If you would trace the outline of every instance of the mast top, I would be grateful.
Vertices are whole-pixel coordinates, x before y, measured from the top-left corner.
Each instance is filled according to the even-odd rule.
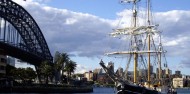
[[[139,0],[120,0],[120,3],[124,3],[122,4],[127,3],[133,3],[136,2],[134,3],[141,1]]]

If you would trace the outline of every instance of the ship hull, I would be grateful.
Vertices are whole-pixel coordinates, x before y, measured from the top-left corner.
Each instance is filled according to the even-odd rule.
[[[117,87],[117,94],[160,94],[158,91],[154,90],[147,89],[147,88],[135,85],[131,85],[125,84],[126,85],[122,86],[121,85]]]

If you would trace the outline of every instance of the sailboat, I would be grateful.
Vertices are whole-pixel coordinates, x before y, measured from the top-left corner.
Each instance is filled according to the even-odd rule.
[[[155,24],[153,24],[152,19],[151,5],[150,0],[146,0],[146,7],[147,11],[145,11],[146,16],[147,15],[145,19],[147,20],[145,24],[146,25],[139,25],[138,22],[138,17],[139,9],[138,4],[143,0],[121,0],[122,4],[126,3],[127,5],[132,4],[132,23],[129,27],[119,28],[113,29],[115,30],[109,34],[113,37],[121,37],[125,36],[130,37],[129,40],[130,44],[127,51],[118,51],[107,53],[104,55],[111,56],[120,55],[124,55],[128,57],[127,64],[126,62],[127,67],[125,71],[125,76],[121,77],[115,74],[115,72],[106,67],[102,59],[100,62],[100,64],[106,73],[115,83],[115,85],[117,89],[117,94],[160,94],[163,90],[162,88],[164,87],[165,92],[168,93],[174,94],[173,89],[171,89],[171,80],[169,76],[169,74],[163,73],[162,63],[162,59],[163,55],[165,61],[165,55],[166,51],[163,48],[161,38],[161,33],[158,29],[159,25]],[[133,79],[134,80],[129,79],[128,71],[129,65],[130,64],[133,59],[133,77],[129,77]],[[140,76],[142,77],[139,79],[140,74],[139,76],[140,69],[138,69],[140,64],[140,63],[144,66],[145,74]],[[150,77],[153,75],[152,71],[152,67],[153,65],[157,67],[157,77]],[[167,68],[167,61],[164,65],[165,68]],[[158,41],[155,41],[154,38],[159,38]],[[157,42],[159,43],[154,43]]]

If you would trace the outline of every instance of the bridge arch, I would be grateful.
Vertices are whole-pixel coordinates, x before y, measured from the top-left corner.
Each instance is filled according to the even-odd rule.
[[[42,61],[47,60],[51,62],[53,61],[51,54],[45,39],[39,27],[36,22],[30,14],[21,6],[14,2],[10,0],[0,0],[0,46],[0,50],[9,55],[20,59],[35,65],[39,65]],[[15,28],[15,30],[12,29]]]

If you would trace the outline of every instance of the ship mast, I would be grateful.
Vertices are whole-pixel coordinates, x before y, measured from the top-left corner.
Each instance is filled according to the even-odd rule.
[[[134,56],[134,72],[133,79],[134,77],[133,82],[136,83],[137,83],[137,67],[138,63],[137,65],[138,61],[138,55],[137,51],[138,53],[137,40],[137,36],[136,38],[137,35],[133,33],[137,32],[134,30],[133,29],[131,33],[133,34],[134,44],[133,43],[134,50],[134,54],[133,52]],[[130,28],[128,29],[132,29],[137,28],[137,12],[138,14],[137,9],[137,3],[140,1],[138,0],[122,0],[122,3],[127,3],[125,2],[129,3],[133,3],[133,7],[132,5],[133,9],[132,7],[133,16],[132,25],[134,25]]]
[[[148,86],[150,89],[150,52],[148,52]],[[147,10],[148,14],[148,24],[150,27],[150,0],[148,0],[147,4],[148,2],[148,12]],[[150,51],[150,33],[148,33],[148,51]],[[148,30],[150,30],[149,28]]]
[[[151,34],[152,33],[148,33],[148,86],[150,89],[150,74],[151,76],[150,71],[150,61],[151,63],[150,54],[150,43],[151,39],[150,41]],[[160,34],[159,45],[159,49],[158,53],[159,53],[158,63],[159,71],[159,75],[158,80],[159,78],[159,84],[161,84],[161,80],[160,82],[161,78],[161,70],[162,72],[161,67],[161,51],[162,53],[161,45],[162,47],[161,42],[161,36]],[[152,25],[151,24],[151,19],[150,16],[151,18],[151,14],[150,11],[151,13],[151,9],[150,6],[151,8],[150,0],[147,0],[147,10],[148,18],[147,23],[148,21],[148,26]],[[151,29],[147,29],[150,30],[147,32],[150,32]]]
[[[162,75],[161,62],[161,55],[162,47],[161,40],[161,36],[160,34],[159,45],[159,52],[160,50],[159,57],[159,85],[161,85],[161,80],[162,76],[160,75]]]
[[[134,77],[133,81],[134,83],[138,83],[137,80],[137,73],[138,59],[138,55],[144,54],[148,54],[148,78],[147,76],[148,87],[150,87],[150,75],[151,57],[151,53],[159,53],[160,58],[158,59],[159,63],[161,62],[161,54],[162,50],[160,47],[159,51],[153,51],[151,48],[151,40],[152,34],[159,33],[157,30],[158,25],[152,25],[151,22],[151,14],[150,10],[151,10],[150,0],[147,0],[147,13],[148,21],[147,19],[148,25],[144,26],[138,26],[137,24],[138,22],[137,17],[138,9],[137,5],[140,0],[122,0],[122,3],[133,3],[132,10],[133,14],[131,27],[127,27],[120,29],[114,29],[114,32],[110,33],[111,36],[116,37],[120,35],[131,35],[132,37],[133,45],[132,43],[133,50],[131,51],[122,51],[116,52],[106,53],[106,55],[114,55],[129,54],[133,54],[134,62]],[[138,43],[138,36],[143,34],[147,34],[148,40],[148,47],[147,51],[143,51],[139,50]],[[159,68],[159,78],[161,78],[161,64],[158,65],[160,65]]]
[[[135,0],[133,2],[133,19],[134,27],[133,25],[134,28],[137,27],[137,2],[139,1]],[[138,53],[134,53],[134,81],[132,82],[137,83],[137,69],[138,57]],[[135,40],[134,44],[134,48],[135,50],[133,51],[137,51],[137,46],[136,39],[136,35],[134,35],[134,42]]]

